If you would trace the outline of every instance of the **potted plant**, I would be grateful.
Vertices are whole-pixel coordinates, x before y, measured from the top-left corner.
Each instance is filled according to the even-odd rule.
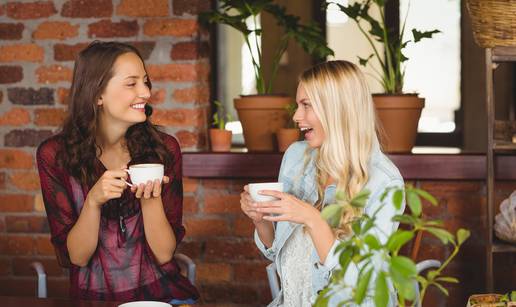
[[[288,147],[293,143],[300,139],[300,132],[296,124],[293,119],[293,116],[297,108],[297,104],[293,103],[290,103],[285,107],[287,115],[287,123],[285,128],[280,128],[277,133],[278,146],[279,152],[285,152]]]
[[[329,49],[321,30],[315,24],[301,25],[299,17],[285,13],[286,9],[270,0],[256,0],[252,1],[236,0],[220,0],[220,9],[201,13],[200,20],[202,24],[222,24],[230,26],[242,33],[246,45],[251,54],[258,95],[241,96],[233,101],[242,125],[245,143],[249,151],[274,151],[274,135],[280,128],[285,126],[285,106],[291,102],[291,98],[279,95],[272,95],[273,91],[272,86],[279,67],[279,61],[286,50],[291,39],[295,41],[307,52],[318,59],[325,59],[328,55],[332,55],[333,51]],[[280,41],[275,50],[271,70],[271,78],[265,81],[262,53],[258,47],[257,53],[252,51],[251,39],[255,39],[256,46],[261,38],[262,29],[256,27],[259,14],[271,14],[283,30]],[[245,22],[251,18],[254,22],[254,27]]]
[[[384,94],[374,94],[373,98],[379,119],[385,133],[383,143],[387,152],[410,152],[415,143],[418,123],[424,103],[424,98],[420,98],[417,94],[409,94],[403,93],[403,86],[405,71],[403,64],[408,58],[403,53],[403,49],[411,42],[416,43],[425,38],[430,38],[435,34],[440,32],[439,30],[423,31],[412,29],[413,40],[404,40],[406,17],[398,33],[386,26],[384,12],[386,0],[363,0],[349,5],[342,5],[335,3],[341,11],[354,21],[373,49],[373,53],[365,58],[359,57],[359,63],[365,67],[371,58],[377,59],[380,69],[375,69],[384,90]],[[378,10],[379,19],[375,19],[369,12],[374,9]],[[383,53],[374,45],[375,41],[381,43],[385,49]],[[364,24],[368,25],[369,29],[364,28]]]
[[[458,252],[461,246],[471,233],[464,229],[459,229],[455,236],[442,228],[442,223],[438,221],[427,221],[421,218],[422,214],[422,198],[434,205],[438,205],[435,198],[425,191],[408,185],[404,188],[399,187],[387,188],[381,197],[382,203],[391,192],[392,200],[397,209],[400,210],[404,197],[410,209],[410,214],[406,213],[394,216],[392,220],[407,225],[406,229],[399,229],[393,233],[383,242],[375,232],[370,230],[375,228],[378,210],[370,216],[365,214],[349,222],[353,233],[337,247],[336,252],[340,252],[339,261],[340,267],[333,272],[329,285],[318,296],[315,306],[327,306],[329,299],[339,291],[348,290],[351,294],[348,300],[340,302],[343,306],[349,303],[359,305],[367,298],[372,299],[376,306],[387,306],[388,302],[392,299],[393,291],[388,291],[390,286],[394,287],[397,304],[401,306],[412,306],[418,303],[422,303],[429,286],[435,286],[447,296],[448,292],[442,283],[457,283],[458,279],[443,275],[443,271]],[[444,244],[453,244],[453,250],[446,260],[425,274],[418,271],[412,259],[399,254],[401,248],[413,239],[416,234],[421,231],[429,233],[436,237]],[[369,196],[369,191],[363,190],[350,200],[341,193],[336,194],[336,204],[329,205],[324,208],[321,214],[334,226],[340,222],[343,210],[357,210],[362,211]],[[351,266],[356,266],[358,271],[356,278],[351,284],[347,284],[344,279],[347,271]],[[382,259],[385,265],[373,265],[373,259]]]
[[[214,102],[216,106],[216,111],[213,115],[213,124],[214,128],[209,129],[210,141],[211,146],[211,150],[215,152],[226,152],[230,150],[231,146],[232,136],[232,132],[225,129],[226,123],[231,120],[231,115],[226,112],[221,102],[216,100]]]

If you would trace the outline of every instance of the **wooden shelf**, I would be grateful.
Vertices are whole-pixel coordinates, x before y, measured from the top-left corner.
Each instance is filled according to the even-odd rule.
[[[508,142],[510,141],[505,141],[495,140],[494,143],[493,149],[496,151],[516,151],[516,143]]]
[[[495,62],[512,62],[516,61],[516,48],[512,47],[494,47],[492,50],[492,61]]]
[[[516,252],[516,244],[512,244],[507,242],[502,241],[498,239],[494,239],[493,242],[492,249],[491,249],[493,253],[507,253]]]

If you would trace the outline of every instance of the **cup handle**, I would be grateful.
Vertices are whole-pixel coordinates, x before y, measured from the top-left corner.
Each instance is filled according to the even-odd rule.
[[[122,181],[123,181],[130,187],[134,186],[132,185],[134,184],[130,183],[124,179],[122,178],[121,177]],[[126,171],[130,176],[130,171],[128,169],[124,169],[124,171]]]

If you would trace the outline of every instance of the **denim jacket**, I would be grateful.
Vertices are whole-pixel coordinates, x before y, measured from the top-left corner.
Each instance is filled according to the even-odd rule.
[[[305,154],[308,144],[304,141],[292,144],[284,154],[280,170],[278,181],[284,183],[284,191],[310,204],[315,204],[318,197],[314,163],[315,151],[311,151],[312,156],[305,168]],[[377,139],[375,140],[368,167],[369,179],[365,186],[371,193],[363,212],[370,215],[382,204],[379,200],[386,187],[403,186],[404,182],[398,170],[394,165],[380,150]],[[315,302],[317,295],[329,282],[332,271],[339,266],[339,256],[333,252],[340,241],[336,239],[324,262],[321,262],[315,248],[311,251],[310,262],[313,263],[312,270],[312,303]],[[275,263],[278,272],[281,277],[281,265],[282,249],[285,243],[296,228],[304,225],[288,222],[274,222],[275,236],[272,246],[268,248],[262,243],[256,231],[254,235],[256,245],[267,258]],[[377,224],[381,231],[372,228],[384,244],[389,235],[397,229],[398,223],[392,222],[391,217],[404,211],[404,205],[398,212],[392,203],[390,196],[383,201],[383,206],[377,216]],[[336,185],[329,185],[324,192],[323,206],[335,202]],[[332,297],[328,306],[335,306],[341,301],[350,298],[351,294],[339,289]],[[345,277],[348,284],[355,284],[359,268],[350,264]],[[374,267],[385,265],[379,257],[373,259]],[[374,306],[373,301],[367,300],[362,306]],[[277,299],[282,300],[282,292],[280,292]],[[395,305],[393,300],[390,305]]]

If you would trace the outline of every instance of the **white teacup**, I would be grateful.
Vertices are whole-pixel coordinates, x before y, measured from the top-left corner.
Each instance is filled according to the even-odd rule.
[[[131,165],[127,171],[130,177],[131,183],[125,182],[130,186],[134,185],[132,184],[138,185],[141,183],[145,184],[148,180],[153,181],[157,179],[161,182],[164,175],[164,164],[134,164],[136,165]]]
[[[134,302],[130,302],[119,305],[117,306],[120,307],[171,307],[171,305],[167,303],[154,301],[136,301]]]
[[[283,192],[283,183],[279,182],[271,182],[267,183],[251,183],[248,185],[249,189],[249,192],[251,196],[254,201],[259,202],[272,201],[277,200],[277,198],[272,196],[259,194],[259,191],[266,190],[272,190],[276,191]]]

